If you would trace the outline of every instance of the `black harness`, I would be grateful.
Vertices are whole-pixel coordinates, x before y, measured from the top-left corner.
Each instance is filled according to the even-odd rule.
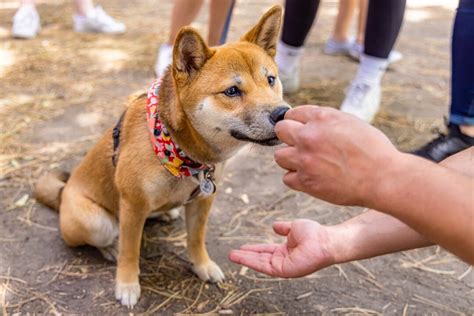
[[[113,142],[113,148],[112,163],[114,167],[116,167],[118,158],[118,150],[120,143],[120,139],[121,127],[126,113],[126,109],[121,115],[113,130],[112,134]]]

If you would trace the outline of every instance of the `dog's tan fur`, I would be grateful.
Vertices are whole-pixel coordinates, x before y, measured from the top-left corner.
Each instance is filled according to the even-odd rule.
[[[112,166],[111,158],[113,153],[112,128],[108,129],[99,142],[92,148],[72,174],[66,184],[64,175],[50,174],[39,179],[36,188],[36,196],[39,201],[55,209],[59,209],[61,235],[69,246],[91,245],[96,247],[109,259],[117,258],[116,296],[124,305],[133,306],[140,296],[139,275],[140,244],[145,220],[151,213],[167,211],[187,201],[196,185],[191,179],[179,179],[170,174],[158,161],[150,143],[145,116],[146,95],[144,94],[130,101],[122,124],[117,166]],[[163,79],[160,89],[160,117],[170,132],[174,141],[194,160],[203,163],[216,165],[216,177],[218,178],[224,162],[246,143],[231,136],[231,129],[256,140],[263,140],[275,137],[272,125],[268,123],[269,113],[276,108],[283,105],[281,83],[277,80],[275,86],[270,87],[267,75],[277,76],[277,68],[273,60],[277,38],[281,22],[281,7],[275,6],[264,15],[256,26],[245,35],[240,42],[213,48],[208,47],[197,32],[191,28],[183,28],[175,40],[172,66]],[[195,272],[202,280],[219,281],[225,277],[219,267],[209,258],[205,245],[206,223],[214,196],[198,198],[185,206],[188,253]],[[228,97],[221,92],[236,84],[243,92],[241,97]]]

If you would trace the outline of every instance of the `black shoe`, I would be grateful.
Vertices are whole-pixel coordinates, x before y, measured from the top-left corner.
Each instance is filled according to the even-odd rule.
[[[450,156],[455,154],[474,145],[474,137],[470,137],[461,133],[459,126],[453,124],[449,124],[448,129],[449,131],[447,135],[439,133],[439,136],[427,144],[422,147],[418,149],[413,151],[412,153],[421,157],[431,160],[435,162],[439,162]]]

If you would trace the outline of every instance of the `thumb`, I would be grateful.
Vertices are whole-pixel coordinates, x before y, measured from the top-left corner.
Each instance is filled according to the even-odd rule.
[[[282,236],[286,236],[290,233],[291,227],[291,222],[287,221],[285,222],[274,222],[273,225],[274,232]]]

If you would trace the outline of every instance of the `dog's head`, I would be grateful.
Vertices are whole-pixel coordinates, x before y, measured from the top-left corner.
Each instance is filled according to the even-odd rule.
[[[274,124],[282,119],[289,106],[282,98],[282,86],[278,76],[278,70],[274,59],[281,22],[282,10],[280,6],[274,6],[264,14],[258,23],[237,42],[213,48],[208,47],[202,38],[194,29],[187,27],[180,31],[175,41],[173,55],[172,74],[179,101],[178,109],[173,118],[177,122],[185,117],[205,142],[225,156],[229,155],[246,143],[252,142],[257,144],[271,146],[279,143],[274,131]]]

